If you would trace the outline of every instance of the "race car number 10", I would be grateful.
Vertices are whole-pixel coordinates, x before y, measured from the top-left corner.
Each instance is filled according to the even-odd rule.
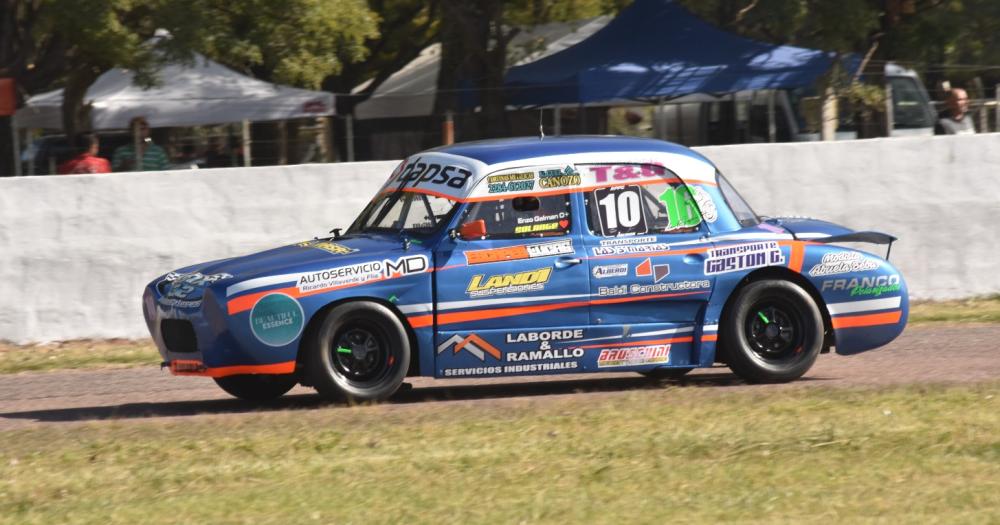
[[[648,232],[641,204],[641,198],[638,186],[626,186],[618,188],[607,188],[599,189],[594,192],[595,199],[599,207],[602,231],[603,236],[612,236],[624,234],[640,234]]]

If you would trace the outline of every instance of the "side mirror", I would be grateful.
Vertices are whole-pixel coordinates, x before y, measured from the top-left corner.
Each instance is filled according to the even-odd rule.
[[[487,233],[485,222],[483,218],[460,225],[458,235],[464,240],[476,240],[485,237]]]

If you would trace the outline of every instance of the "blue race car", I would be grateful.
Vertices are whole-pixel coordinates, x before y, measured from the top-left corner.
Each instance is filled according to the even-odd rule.
[[[632,371],[659,378],[677,378],[693,369],[723,363],[748,382],[784,382],[803,376],[822,352],[854,354],[887,344],[903,332],[908,312],[908,292],[899,271],[881,257],[833,243],[889,244],[896,239],[883,233],[854,231],[816,219],[760,219],[710,161],[685,147],[656,140],[621,137],[496,139],[437,148],[406,158],[346,232],[245,256],[190,266],[157,278],[143,292],[144,319],[164,360],[173,374],[209,376],[233,396],[251,400],[276,399],[300,382],[333,399],[382,400],[396,392],[408,375],[447,378]]]

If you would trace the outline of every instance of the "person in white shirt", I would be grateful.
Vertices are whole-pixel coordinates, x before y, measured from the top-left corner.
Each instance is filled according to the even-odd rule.
[[[937,128],[937,134],[975,134],[976,130],[972,121],[968,114],[969,99],[966,90],[959,88],[953,88],[948,92],[947,108],[938,121]]]

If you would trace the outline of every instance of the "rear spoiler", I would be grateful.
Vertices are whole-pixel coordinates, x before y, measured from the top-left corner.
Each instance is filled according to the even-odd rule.
[[[899,239],[894,236],[885,233],[872,231],[861,231],[859,232],[853,232],[837,235],[810,239],[810,241],[823,244],[845,242],[856,242],[883,245],[888,245],[885,259],[888,260],[891,252],[892,243]]]

